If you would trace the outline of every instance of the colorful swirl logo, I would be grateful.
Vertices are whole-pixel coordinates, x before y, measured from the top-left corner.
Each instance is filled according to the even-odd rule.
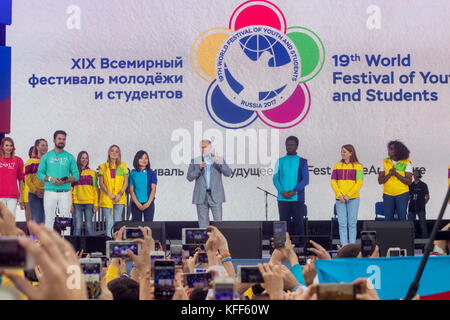
[[[246,127],[259,118],[266,124],[274,128],[284,129],[294,127],[304,120],[310,110],[311,97],[307,82],[313,79],[321,70],[324,64],[325,52],[323,43],[313,31],[301,26],[287,27],[285,17],[279,8],[271,2],[262,0],[250,0],[240,5],[232,14],[228,28],[220,27],[210,29],[202,33],[195,41],[191,51],[191,63],[199,77],[210,83],[205,100],[207,111],[213,121],[225,128],[236,129]]]

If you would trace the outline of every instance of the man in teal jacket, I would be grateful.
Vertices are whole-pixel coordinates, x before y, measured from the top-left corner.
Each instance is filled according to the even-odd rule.
[[[288,231],[294,229],[295,235],[303,235],[304,231],[305,199],[305,188],[309,181],[309,173],[307,160],[297,155],[297,150],[299,142],[298,138],[294,136],[287,137],[285,144],[286,146],[287,155],[281,158],[277,161],[273,178],[273,182],[278,192],[278,204],[280,221],[287,221]]]
[[[55,148],[44,155],[41,159],[38,169],[37,178],[45,182],[44,191],[44,199],[45,225],[49,228],[53,228],[54,224],[56,208],[59,208],[59,217],[70,217],[71,199],[71,183],[79,180],[79,171],[75,159],[71,154],[64,150],[67,135],[63,130],[59,130],[54,133],[54,138]]]

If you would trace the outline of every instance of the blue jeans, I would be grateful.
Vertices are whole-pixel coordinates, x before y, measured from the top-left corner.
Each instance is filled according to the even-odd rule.
[[[383,193],[384,212],[385,216],[385,221],[394,221],[394,212],[396,212],[398,216],[400,221],[406,221],[407,206],[409,199],[409,192],[404,193],[396,196],[391,196]]]
[[[29,205],[32,218],[32,220],[38,224],[45,223],[45,214],[44,207],[43,198],[40,198],[36,195],[32,193],[29,193]]]
[[[105,217],[106,223],[106,236],[110,238],[113,238],[113,234],[112,230],[115,222],[123,221],[122,220],[122,213],[124,206],[124,205],[115,204],[114,206],[113,204],[113,208],[108,208],[102,207],[102,211]]]
[[[83,216],[84,214],[84,219],[86,223],[85,226],[85,236],[93,236],[93,204],[73,204],[74,208],[73,219],[74,225],[74,229],[73,236],[81,236],[81,231],[83,223]]]
[[[339,229],[340,239],[341,245],[352,243],[356,243],[357,229],[357,218],[360,199],[359,197],[357,198],[348,200],[346,203],[342,203],[338,200],[336,200],[336,209],[338,217]],[[348,232],[346,231],[348,227]]]

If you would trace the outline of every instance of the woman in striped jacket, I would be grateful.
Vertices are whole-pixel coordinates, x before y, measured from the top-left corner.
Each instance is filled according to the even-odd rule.
[[[337,162],[334,167],[332,172],[331,183],[336,199],[336,209],[338,216],[340,240],[342,246],[343,245],[356,242],[357,224],[357,219],[359,204],[360,190],[363,184],[363,166],[359,163],[355,149],[350,143],[341,147],[341,161]]]
[[[89,168],[89,154],[85,151],[80,151],[77,157],[77,164],[80,175],[80,179],[76,182],[72,184],[72,207],[71,211],[73,215],[74,227],[74,236],[80,236],[83,223],[83,215],[85,222],[85,236],[93,236],[93,216],[98,210],[98,185],[96,173],[95,171]]]
[[[44,192],[44,182],[38,179],[37,178],[37,173],[40,162],[43,155],[47,153],[48,149],[48,142],[44,139],[37,139],[35,142],[32,157],[26,162],[25,167],[25,182],[29,189],[28,194],[28,199],[32,220],[39,224],[45,222],[45,215],[43,202]]]

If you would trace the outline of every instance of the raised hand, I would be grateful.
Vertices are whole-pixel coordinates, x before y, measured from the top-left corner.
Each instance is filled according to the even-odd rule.
[[[34,259],[39,266],[42,272],[42,277],[40,278],[39,286],[34,286],[27,280],[19,275],[6,272],[0,272],[1,275],[5,275],[11,279],[17,288],[32,300],[83,300],[87,299],[87,293],[86,286],[79,262],[78,257],[70,243],[65,240],[54,231],[42,225],[38,225],[31,221],[28,225],[29,230],[39,239],[40,245],[28,238],[20,238],[19,242]]]

